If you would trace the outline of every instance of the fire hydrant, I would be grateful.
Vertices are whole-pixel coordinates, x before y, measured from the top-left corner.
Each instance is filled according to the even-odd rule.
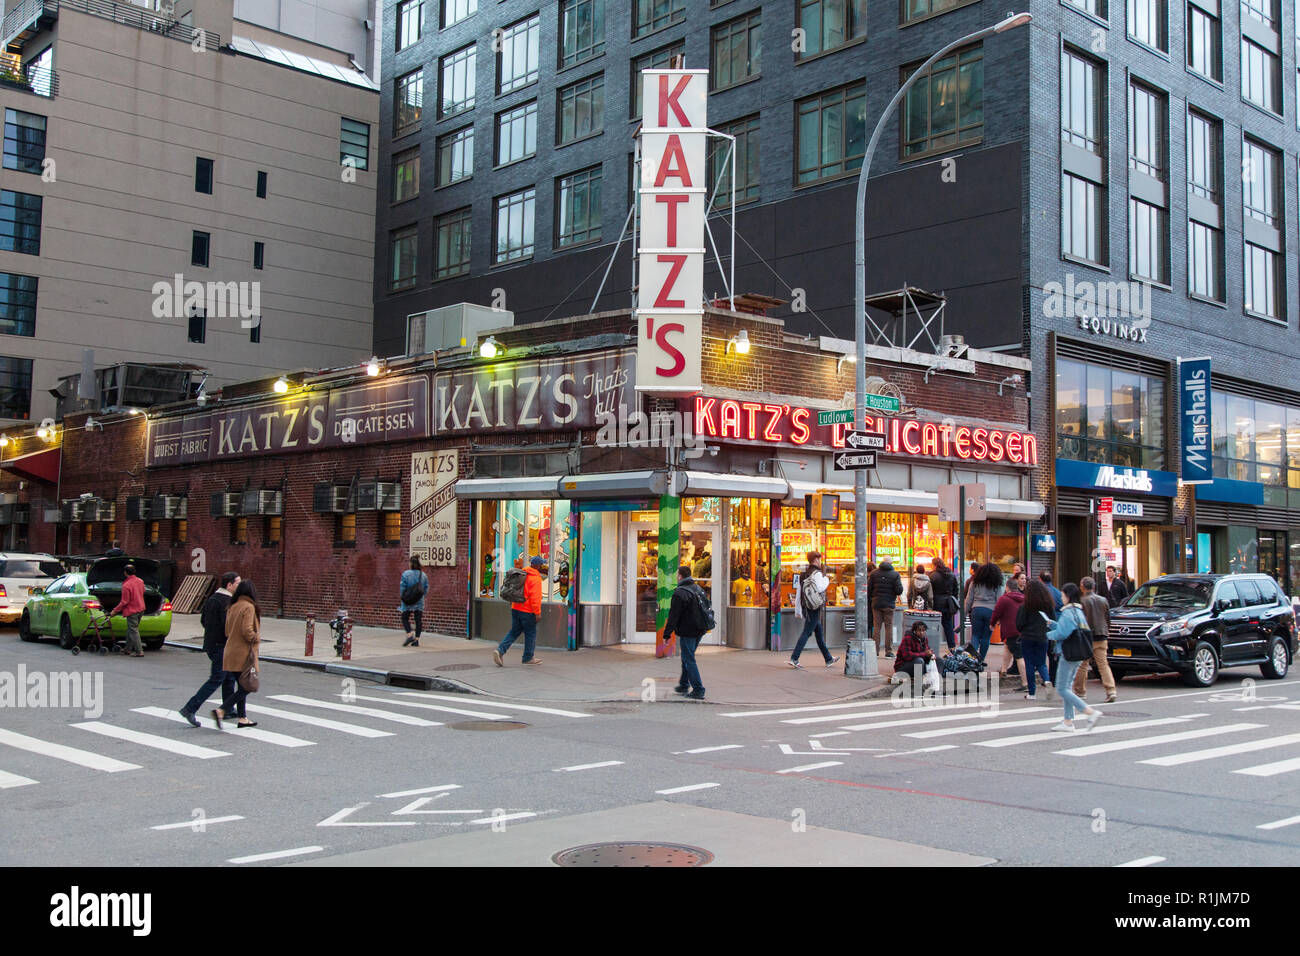
[[[335,635],[334,646],[336,654],[346,660],[350,660],[351,654],[351,621],[347,616],[347,611],[340,609],[328,625]]]

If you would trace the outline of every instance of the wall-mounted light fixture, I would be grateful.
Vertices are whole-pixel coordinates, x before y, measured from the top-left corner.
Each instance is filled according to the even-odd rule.
[[[370,377],[377,377],[380,373],[382,369],[382,363],[376,356],[372,356],[365,367],[366,374]]]
[[[1003,395],[1004,386],[1009,385],[1014,388],[1023,384],[1023,377],[1017,373],[1007,377],[1000,382],[998,388],[999,397]]]
[[[927,385],[931,375],[941,370],[942,366],[940,364],[936,364],[929,367],[924,374],[923,381]]]
[[[734,349],[739,355],[747,355],[750,350],[750,342],[747,330],[742,329],[735,335],[729,339],[725,348],[724,355],[729,353]]]
[[[85,422],[84,427],[85,431],[92,432],[97,429],[103,431],[104,427],[101,423],[95,420],[92,416],[88,416]]]
[[[11,440],[7,434],[0,434],[0,448],[8,447],[11,442]]]
[[[480,356],[485,359],[493,359],[499,356],[504,350],[498,341],[493,336],[489,336],[480,344],[479,349]]]
[[[289,388],[289,384],[287,380],[284,376],[279,377],[273,385],[274,392],[278,394],[284,394],[288,392]]]
[[[837,360],[837,374],[841,371],[844,364],[847,363],[856,363],[856,356],[846,353]]]
[[[56,428],[54,419],[50,418],[46,418],[41,421],[36,433],[39,438],[48,441],[52,440],[56,435]]]

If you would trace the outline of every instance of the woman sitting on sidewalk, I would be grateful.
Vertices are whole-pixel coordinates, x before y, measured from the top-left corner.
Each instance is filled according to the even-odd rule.
[[[894,665],[894,674],[899,675],[909,675],[911,680],[911,688],[913,696],[921,696],[925,669],[934,656],[930,648],[927,636],[928,627],[924,622],[916,621],[899,646]]]

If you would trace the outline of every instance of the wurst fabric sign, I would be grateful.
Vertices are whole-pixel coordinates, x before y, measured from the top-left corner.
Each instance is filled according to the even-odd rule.
[[[310,392],[226,409],[149,422],[146,465],[154,467],[236,459],[429,437],[429,377],[411,376],[389,382],[372,383],[328,391]]]
[[[459,451],[453,449],[446,451],[413,453],[411,461],[410,525],[409,553],[420,557],[422,563],[438,567],[455,565],[458,522],[458,500],[453,489],[459,475]]]
[[[1185,484],[1208,484],[1214,481],[1212,462],[1211,435],[1211,358],[1178,359],[1179,415],[1181,438],[1180,479]]]
[[[703,309],[704,229],[707,192],[707,70],[667,70],[642,70],[644,114],[641,136],[641,174],[639,192],[641,230],[638,249],[638,301],[637,390],[665,396],[682,396],[698,393],[702,387],[701,358]]]

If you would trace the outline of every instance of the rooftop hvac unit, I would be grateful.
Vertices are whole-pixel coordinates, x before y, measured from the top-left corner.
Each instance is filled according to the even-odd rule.
[[[361,481],[358,485],[356,508],[357,512],[366,511],[374,511],[378,509],[378,481]]]
[[[160,495],[153,497],[147,508],[148,513],[157,519],[183,519],[187,517],[187,497],[182,495]]]
[[[60,516],[61,523],[70,523],[82,520],[84,502],[80,500],[66,500],[61,503]]]
[[[471,347],[482,332],[514,325],[514,312],[468,303],[460,303],[408,316],[406,354],[413,356],[461,346],[462,340]]]
[[[377,487],[378,493],[378,510],[384,512],[400,511],[402,507],[401,483],[393,483],[379,482]]]
[[[151,513],[151,499],[141,496],[127,496],[125,507],[126,521],[140,521],[149,520]]]
[[[240,494],[236,492],[223,492],[212,494],[210,500],[210,517],[232,517],[237,514],[240,504]]]

